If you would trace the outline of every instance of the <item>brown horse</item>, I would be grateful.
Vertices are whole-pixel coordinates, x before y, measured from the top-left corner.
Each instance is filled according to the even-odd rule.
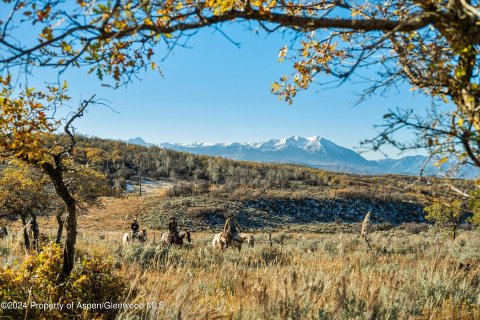
[[[172,233],[168,232],[164,232],[161,237],[161,242],[163,245],[167,245],[174,244],[181,246],[184,242],[184,240],[191,242],[191,235],[189,231],[183,231],[179,232],[178,237],[174,238]]]

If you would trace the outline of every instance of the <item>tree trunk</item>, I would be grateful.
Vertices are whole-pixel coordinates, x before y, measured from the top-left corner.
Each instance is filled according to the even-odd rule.
[[[69,276],[72,270],[74,265],[75,253],[75,248],[77,232],[76,206],[75,201],[72,197],[70,202],[65,204],[67,204],[66,227],[66,236],[64,248],[64,259],[62,269],[62,278],[64,279]]]
[[[38,225],[36,220],[36,216],[35,214],[31,214],[32,218],[31,228],[33,235],[33,247],[37,252],[39,249],[39,232]]]
[[[26,219],[26,217],[23,213],[21,216],[21,220],[23,225],[23,230],[24,244],[26,250],[30,249],[30,242],[28,234]]]
[[[62,216],[64,211],[63,207],[62,209],[57,210],[56,217],[58,225],[56,239],[56,244],[58,244],[60,245],[62,237],[63,229],[64,225],[64,221]]]
[[[63,181],[63,169],[61,166],[61,159],[58,157],[54,157],[55,162],[55,166],[50,163],[46,162],[42,164],[42,168],[50,178],[55,188],[56,193],[58,194],[65,204],[67,214],[65,223],[66,231],[66,237],[64,246],[63,259],[62,273],[59,280],[64,281],[70,274],[74,266],[75,252],[75,248],[77,232],[76,201],[73,197]]]
[[[141,197],[142,193],[142,177],[140,174],[139,183],[139,194]]]

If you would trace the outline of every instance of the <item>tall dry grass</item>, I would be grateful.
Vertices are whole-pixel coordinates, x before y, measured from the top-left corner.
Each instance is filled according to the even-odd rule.
[[[363,239],[357,234],[305,234],[284,232],[273,234],[273,246],[270,246],[267,234],[256,233],[256,248],[245,248],[239,253],[233,250],[221,253],[210,248],[211,234],[193,234],[194,243],[181,248],[160,247],[157,243],[135,244],[122,249],[120,238],[92,236],[79,239],[78,252],[79,257],[95,254],[112,257],[117,271],[128,283],[128,294],[123,298],[125,302],[136,303],[161,302],[160,307],[123,310],[115,316],[119,319],[444,319],[480,319],[480,235],[472,231],[463,231],[455,241],[450,241],[432,229],[418,234],[411,234],[401,230],[393,230],[369,233],[372,250],[367,250]],[[10,263],[24,254],[13,242],[0,241],[0,252],[5,254],[3,262]]]
[[[119,319],[350,319],[480,319],[480,236],[473,232],[465,232],[454,242],[445,239],[431,230],[420,234],[409,234],[400,230],[391,230],[384,232],[374,232],[369,235],[373,251],[368,251],[359,235],[349,234],[322,235],[312,234],[275,234],[274,239],[283,238],[270,247],[266,235],[257,234],[258,244],[254,249],[248,248],[239,253],[232,250],[221,253],[212,250],[209,245],[212,234],[196,234],[192,245],[181,248],[166,248],[151,244],[144,246],[136,245],[126,248],[115,245],[90,244],[85,249],[113,254],[121,273],[129,281],[131,292],[138,292],[125,298],[128,302],[163,302],[164,308],[133,310],[124,310],[118,315]]]

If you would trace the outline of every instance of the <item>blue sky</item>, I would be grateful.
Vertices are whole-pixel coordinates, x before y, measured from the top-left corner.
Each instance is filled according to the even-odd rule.
[[[278,50],[289,42],[289,38],[278,34],[266,36],[257,35],[236,24],[225,29],[230,37],[242,44],[239,49],[213,29],[204,29],[191,39],[189,48],[178,48],[163,62],[157,60],[163,72],[163,77],[152,71],[139,75],[142,79],[124,88],[114,89],[102,87],[99,81],[92,75],[86,75],[86,69],[72,69],[61,77],[69,82],[70,94],[76,101],[94,94],[109,101],[110,106],[118,112],[102,106],[93,106],[87,115],[76,124],[78,132],[99,137],[118,139],[126,139],[140,136],[149,142],[243,142],[261,141],[294,135],[307,136],[321,136],[349,148],[358,147],[361,140],[373,137],[375,133],[373,125],[381,123],[382,115],[391,107],[424,107],[430,102],[422,97],[413,97],[407,88],[401,93],[384,98],[375,97],[358,106],[353,105],[362,86],[347,83],[338,88],[328,89],[316,85],[306,92],[300,92],[291,107],[270,93],[271,84],[292,69],[288,62],[278,63]],[[36,70],[29,84],[37,86],[56,79],[56,74],[50,70]],[[368,152],[363,155],[369,159],[383,158],[383,154]],[[398,151],[386,148],[389,157],[399,157]]]

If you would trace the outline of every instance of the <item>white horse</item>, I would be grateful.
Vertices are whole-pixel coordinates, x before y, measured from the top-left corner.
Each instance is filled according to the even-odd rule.
[[[254,237],[252,235],[244,233],[240,233],[237,238],[233,238],[231,242],[231,246],[236,248],[240,251],[242,247],[243,242],[247,243],[250,247],[254,247],[255,241]],[[224,252],[226,245],[226,240],[224,236],[223,237],[223,232],[222,232],[215,234],[215,235],[212,241],[212,247],[215,249],[219,249]]]
[[[142,229],[138,234],[137,238],[136,239],[143,243],[147,240],[147,234],[146,229]],[[124,246],[133,241],[132,235],[129,233],[125,233],[122,238],[122,242]]]
[[[180,245],[182,245],[185,239],[186,240],[191,243],[191,235],[189,231],[182,231],[178,233],[178,237],[174,243],[173,241],[173,244]],[[161,243],[164,245],[168,245],[172,244],[173,233],[169,232],[164,232],[161,237]]]
[[[124,246],[125,246],[129,243],[131,242],[131,237],[130,233],[125,233],[122,238],[123,247]]]

